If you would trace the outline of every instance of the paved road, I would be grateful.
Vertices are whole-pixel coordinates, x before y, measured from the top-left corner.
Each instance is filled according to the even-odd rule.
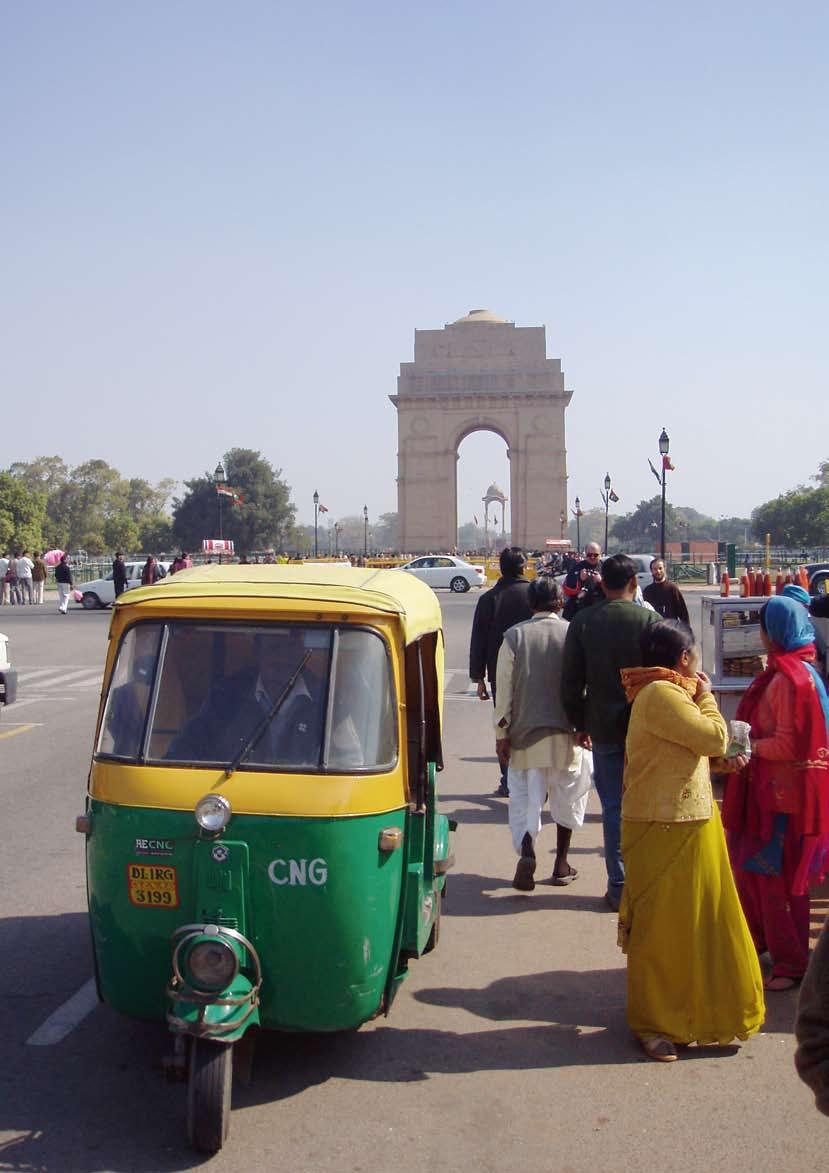
[[[389,1017],[350,1035],[322,1038],[265,1037],[258,1053],[253,1086],[236,1088],[230,1142],[208,1165],[217,1170],[279,1168],[338,1171],[554,1169],[558,1173],[619,1169],[795,1171],[826,1168],[827,1127],[792,1068],[793,994],[776,995],[765,1032],[741,1047],[692,1050],[678,1063],[664,1067],[644,1061],[626,1031],[624,967],[615,942],[615,917],[604,911],[600,827],[594,799],[584,830],[573,838],[579,880],[566,890],[540,884],[532,894],[517,894],[509,887],[514,864],[505,824],[506,804],[492,795],[497,779],[490,727],[491,706],[475,700],[466,677],[467,643],[475,595],[442,597],[447,637],[446,769],[441,778],[443,804],[460,822],[439,950],[415,965]],[[0,1169],[90,1173],[189,1169],[199,1165],[183,1141],[184,1090],[165,1085],[159,1070],[166,1043],[164,1030],[118,1018],[104,1006],[85,1012],[83,991],[91,973],[85,921],[82,839],[73,832],[74,815],[81,811],[108,623],[107,614],[3,608],[0,617],[21,673],[21,702],[0,717],[2,947],[0,957],[3,998],[0,1052]],[[68,1003],[66,1035],[57,1042],[53,1015]],[[30,1041],[46,1024],[51,1032],[41,1047]]]

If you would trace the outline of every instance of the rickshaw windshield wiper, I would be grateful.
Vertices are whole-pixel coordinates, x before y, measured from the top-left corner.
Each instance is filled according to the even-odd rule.
[[[268,711],[254,729],[251,735],[233,761],[225,767],[225,778],[230,778],[244,760],[255,747],[292,691],[300,675],[311,655],[312,650],[308,649],[292,673],[281,693]]]

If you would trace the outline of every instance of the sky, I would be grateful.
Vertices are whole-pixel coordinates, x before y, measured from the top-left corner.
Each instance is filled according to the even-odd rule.
[[[483,0],[418,4],[167,0],[46,0],[0,7],[0,248],[0,466],[55,453],[72,465],[102,457],[126,476],[185,479],[204,474],[231,447],[256,448],[288,481],[300,521],[312,521],[315,488],[333,516],[396,510],[396,381],[400,363],[413,360],[414,329],[435,329],[483,306],[521,326],[546,326],[548,357],[560,359],[572,400],[566,415],[569,499],[594,507],[608,471],[625,513],[658,490],[648,466],[664,426],[672,439],[668,499],[715,516],[739,515],[810,478],[829,451],[823,432],[827,174],[827,7],[821,3],[595,1],[588,5],[531,0],[513,8]],[[491,434],[475,434],[460,447],[460,522],[470,520],[492,479],[509,491],[505,445]]]

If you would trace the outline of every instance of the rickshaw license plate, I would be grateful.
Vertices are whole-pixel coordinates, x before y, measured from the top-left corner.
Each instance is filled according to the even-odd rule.
[[[178,896],[176,868],[168,866],[130,863],[128,867],[128,891],[131,904],[140,907],[177,908],[179,903]]]

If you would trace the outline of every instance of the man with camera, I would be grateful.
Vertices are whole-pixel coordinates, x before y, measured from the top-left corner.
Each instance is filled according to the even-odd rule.
[[[563,585],[563,592],[566,599],[562,616],[567,621],[571,620],[577,612],[603,599],[600,568],[601,548],[597,543],[588,543],[585,552],[585,558],[570,569]]]

